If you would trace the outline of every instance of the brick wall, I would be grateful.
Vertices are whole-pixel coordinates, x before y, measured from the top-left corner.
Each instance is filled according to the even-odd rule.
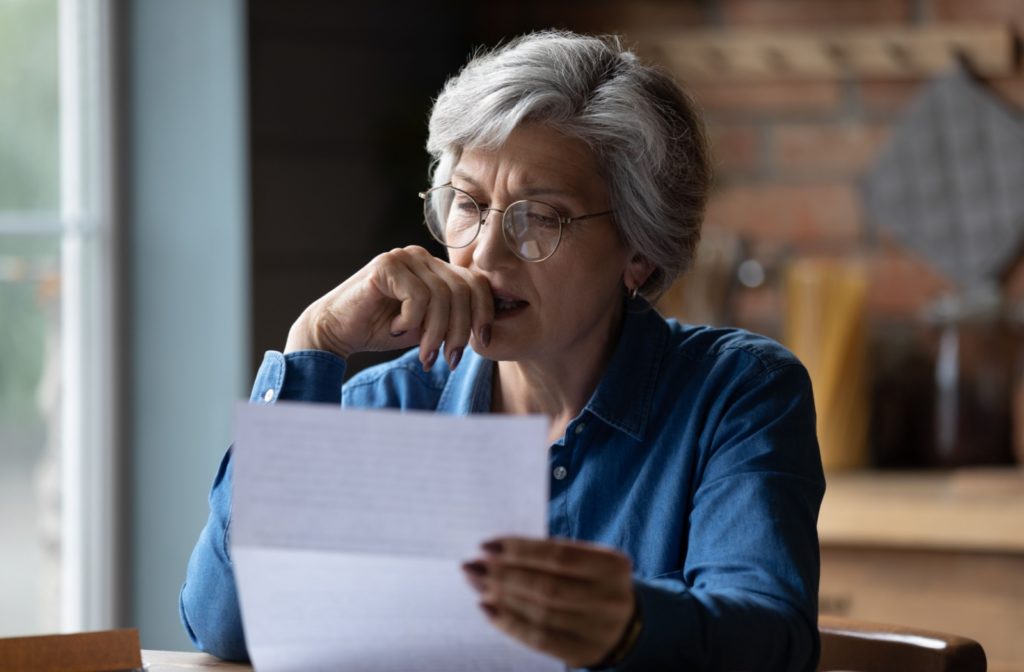
[[[863,212],[856,182],[888,139],[891,127],[924,82],[920,80],[847,79],[830,81],[683,82],[705,112],[716,160],[717,182],[706,220],[705,232],[730,231],[743,237],[752,255],[771,267],[802,256],[854,256],[867,266],[870,282],[867,307],[874,326],[913,321],[923,308],[952,286],[925,262],[887,237]],[[558,27],[591,32],[618,32],[630,37],[674,29],[820,29],[850,27],[918,26],[933,23],[996,23],[1013,25],[1018,36],[1024,35],[1024,2],[1017,0],[707,0],[702,2],[604,2],[500,3],[484,15],[483,35],[500,34],[542,27]],[[778,299],[761,291],[757,297],[738,297],[733,321],[778,336]],[[1024,108],[1024,74],[985,82],[997,96],[1018,109]],[[1006,284],[1024,292],[1024,266]]]

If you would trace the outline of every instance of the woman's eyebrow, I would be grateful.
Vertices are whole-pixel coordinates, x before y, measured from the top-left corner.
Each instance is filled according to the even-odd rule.
[[[538,196],[552,196],[568,198],[574,198],[575,194],[572,191],[555,187],[538,186],[534,187],[526,187],[518,192],[525,198],[530,198]]]
[[[556,196],[568,198],[574,198],[574,191],[561,188],[541,185],[533,186],[527,186],[516,191],[518,195],[524,198],[530,198],[538,196]],[[452,176],[453,179],[458,179],[465,182],[474,187],[478,188],[482,188],[479,182],[469,175],[461,171],[455,171]]]
[[[462,181],[466,182],[475,187],[480,188],[480,183],[466,173],[457,170],[453,173],[452,178],[457,178]]]

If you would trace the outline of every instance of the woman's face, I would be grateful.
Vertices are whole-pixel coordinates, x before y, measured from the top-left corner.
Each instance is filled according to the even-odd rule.
[[[490,359],[549,362],[577,353],[602,352],[621,314],[624,273],[631,280],[630,255],[617,232],[611,215],[563,225],[561,242],[553,255],[540,263],[525,262],[516,256],[503,239],[500,213],[490,212],[479,235],[469,247],[449,250],[451,263],[482,274],[489,282],[496,297],[495,319],[489,348],[474,340],[473,348]],[[470,194],[484,208],[504,209],[517,200],[532,199],[553,205],[563,216],[573,217],[610,210],[608,192],[593,154],[585,144],[542,125],[535,124],[518,127],[498,150],[465,149],[455,167],[451,183]]]

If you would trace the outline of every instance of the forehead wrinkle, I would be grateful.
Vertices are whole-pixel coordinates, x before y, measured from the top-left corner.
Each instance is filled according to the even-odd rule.
[[[513,185],[509,190],[526,197],[545,195],[555,195],[571,197],[578,197],[583,192],[582,185],[572,184],[578,180],[568,179],[564,173],[554,173],[557,177],[537,176],[537,172],[532,172],[527,168],[514,168],[510,173],[508,181]],[[478,179],[464,170],[458,168],[453,171],[452,177],[464,181],[477,188],[485,188]]]
[[[514,130],[505,143],[497,148],[470,146],[461,148],[451,176],[484,191],[503,187],[510,192],[510,197],[540,194],[555,194],[581,201],[605,197],[606,183],[598,160],[589,146],[577,139],[553,129],[541,126],[529,125]]]

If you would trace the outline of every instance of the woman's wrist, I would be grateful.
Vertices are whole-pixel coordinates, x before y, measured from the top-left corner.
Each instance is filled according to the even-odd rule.
[[[605,670],[619,665],[632,651],[643,629],[643,620],[638,599],[635,599],[633,613],[620,639],[616,644],[600,662],[588,668],[590,670]]]
[[[321,338],[317,337],[317,326],[321,320],[310,314],[310,308],[307,308],[293,324],[290,329],[283,354],[287,354],[301,350],[318,350],[328,352],[347,360],[351,354],[351,350],[335,344],[328,344]]]

